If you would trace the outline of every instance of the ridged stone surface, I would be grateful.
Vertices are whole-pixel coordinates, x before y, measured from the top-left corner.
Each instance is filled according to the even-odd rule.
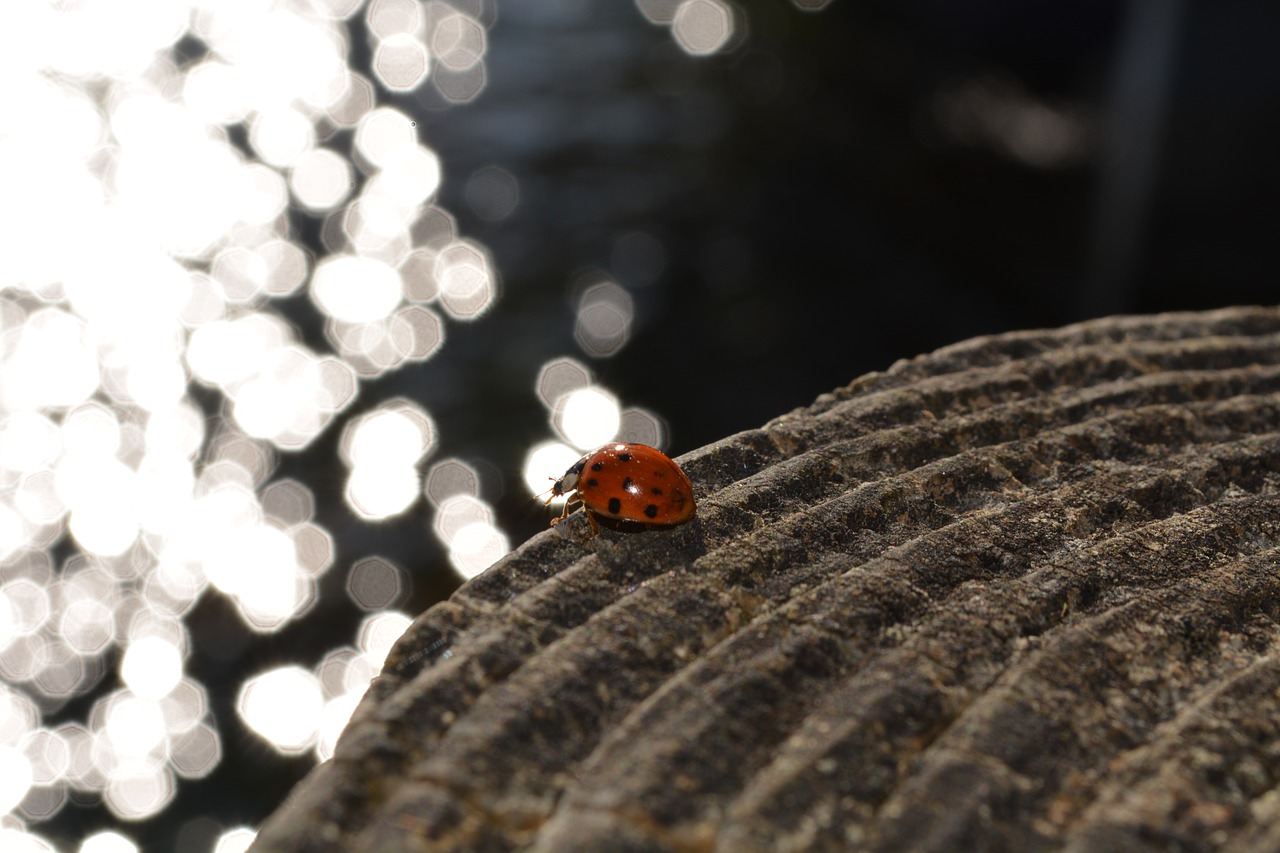
[[[1095,321],[1062,329],[977,338],[863,377],[808,407],[679,458],[700,501],[694,521],[667,531],[589,533],[581,514],[529,541],[421,617],[395,648],[328,764],[318,767],[261,830],[254,851],[721,851],[862,850],[1273,851],[1280,842],[1280,311],[1256,308]]]

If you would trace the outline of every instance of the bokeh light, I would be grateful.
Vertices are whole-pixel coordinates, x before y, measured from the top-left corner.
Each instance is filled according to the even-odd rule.
[[[323,708],[319,734],[315,749],[317,760],[326,761],[333,757],[338,739],[348,723],[353,713],[363,696],[364,691],[357,690],[328,699]]]
[[[497,284],[487,253],[475,243],[467,241],[456,241],[437,252],[435,276],[439,289],[439,303],[451,317],[460,320],[476,320],[490,308],[497,296]]]
[[[410,117],[397,109],[381,107],[370,111],[362,116],[357,127],[354,140],[355,148],[359,155],[376,168],[385,168],[391,160],[393,153],[410,148],[415,144],[414,123]]]
[[[558,431],[573,445],[584,450],[592,449],[615,438],[621,423],[621,411],[617,398],[598,386],[588,386],[568,393],[557,400],[554,409],[553,422]]]
[[[359,630],[358,647],[374,673],[380,670],[393,644],[412,624],[412,619],[405,614],[388,611],[366,617]]]
[[[126,10],[89,0],[60,6],[17,4],[0,12],[5,48],[0,64],[8,110],[0,111],[0,230],[7,238],[0,266],[0,810],[33,825],[64,811],[98,806],[105,819],[141,823],[166,810],[187,782],[214,775],[234,742],[213,712],[197,655],[223,662],[221,649],[203,649],[188,621],[210,597],[229,614],[236,643],[273,635],[311,615],[339,548],[328,528],[339,510],[351,524],[408,519],[435,534],[456,581],[478,574],[511,549],[494,509],[504,484],[485,460],[430,459],[445,436],[421,402],[387,395],[374,381],[432,358],[444,348],[450,325],[485,319],[503,295],[499,272],[487,246],[468,236],[438,199],[446,171],[408,103],[387,98],[411,91],[438,110],[484,92],[495,4],[402,0],[224,3],[139,1]],[[377,555],[352,553],[339,595],[364,617],[357,632],[323,658],[230,675],[244,726],[282,755],[329,758],[342,728],[410,617],[393,609],[409,600],[420,571]],[[531,450],[523,476],[541,491],[587,448],[619,435],[661,438],[660,419],[622,404],[567,354],[543,366],[535,389],[560,440]],[[628,345],[634,320],[632,289],[653,280],[662,264],[661,246],[641,234],[615,251],[618,283],[603,279],[580,291],[576,311],[565,316],[582,358],[608,358]],[[474,219],[499,223],[521,213],[522,179],[516,165],[488,165],[455,178]],[[327,496],[300,481],[294,455],[314,451],[341,418],[346,507],[316,507]],[[86,853],[138,850],[129,834],[103,830],[78,841]],[[0,849],[51,849],[40,835],[5,824]],[[248,828],[220,832],[218,851],[243,850],[254,837]],[[709,39],[705,13],[686,12],[694,38]],[[353,50],[349,20],[367,26],[368,49]],[[360,417],[342,417],[364,395]],[[407,515],[422,497],[422,517]]]
[[[493,510],[486,502],[472,495],[459,493],[444,499],[438,507],[433,526],[437,536],[448,548],[451,563],[464,578],[474,577],[511,549],[508,539],[496,526]]]
[[[222,755],[221,741],[215,729],[208,723],[202,722],[191,729],[179,732],[173,736],[170,745],[171,751],[169,762],[178,776],[187,779],[199,779],[209,775],[217,765]]]
[[[278,167],[287,167],[297,163],[302,156],[315,145],[315,129],[308,117],[293,108],[278,106],[272,109],[259,112],[250,123],[249,140],[259,157],[267,164]]]
[[[1017,80],[1007,75],[985,74],[973,78],[956,81],[937,92],[931,99],[928,115],[942,136],[951,142],[970,147],[988,147],[1034,168],[1051,169],[1068,167],[1078,163],[1089,154],[1096,130],[1093,121],[1077,106],[1052,104],[1034,96]]]
[[[162,713],[158,704],[126,693],[117,693],[106,703],[102,730],[107,740],[106,746],[114,753],[115,764],[111,769],[111,776],[127,775],[134,760],[142,760],[164,751],[166,732]]]
[[[375,49],[372,67],[379,81],[388,89],[394,91],[411,91],[421,85],[426,78],[430,68],[427,48],[415,35],[405,33],[393,35],[380,41]]]
[[[726,0],[682,0],[671,19],[672,33],[678,44],[688,53],[694,55],[704,55],[718,52],[728,44],[735,34],[735,11]]]
[[[420,5],[412,0],[371,0],[365,15],[369,31],[379,39],[385,39],[395,35],[415,33],[423,24],[423,11]]]
[[[591,372],[579,362],[571,358],[557,358],[544,365],[539,372],[536,390],[543,405],[549,409],[554,409],[558,401],[570,394],[591,384]]]
[[[633,300],[625,289],[612,282],[603,282],[589,286],[583,293],[579,303],[574,334],[576,341],[589,356],[606,357],[617,354],[628,342],[634,315]]]
[[[300,154],[290,174],[290,187],[298,201],[307,208],[314,211],[330,211],[348,197],[352,171],[349,161],[333,150],[317,148]]]
[[[369,557],[358,561],[353,565],[348,576],[347,591],[352,601],[361,609],[367,611],[379,611],[395,605],[405,592],[405,579],[402,571],[390,562],[378,557]]]
[[[170,640],[155,636],[146,636],[130,643],[124,655],[121,665],[121,677],[130,690],[143,699],[158,700],[169,694],[180,682],[182,675],[182,659],[180,650]]]
[[[507,553],[511,547],[508,537],[490,520],[481,520],[463,526],[454,531],[452,537],[448,540],[450,561],[464,579],[469,579],[478,575]]]
[[[321,310],[336,320],[352,323],[364,323],[386,318],[398,304],[401,294],[401,281],[395,269],[377,260],[352,256],[328,258],[318,266],[312,279],[312,294]]]
[[[369,615],[362,623],[357,633],[356,647],[344,646],[330,651],[314,672],[323,699],[314,750],[319,761],[331,758],[338,738],[371,680],[381,668],[392,645],[412,623],[408,616],[390,610]],[[389,566],[383,562],[382,567],[373,567],[374,571],[380,573]]]
[[[674,17],[677,10],[681,4],[681,0],[635,0],[637,7],[647,20],[655,24],[670,24]]]
[[[137,853],[139,848],[127,837],[117,832],[111,831],[102,831],[86,837],[78,849],[78,853]]]
[[[33,732],[25,739],[23,749],[31,764],[33,784],[43,786],[53,786],[67,771],[70,761],[70,748],[65,739],[57,732],[44,729],[40,729]]]
[[[207,538],[203,570],[210,583],[233,601],[245,622],[257,631],[272,631],[298,616],[313,602],[315,580],[298,565],[296,544],[288,534],[271,525],[249,523],[228,525]],[[235,510],[236,494],[225,490],[213,498],[227,501],[226,510]]]
[[[438,62],[454,72],[463,72],[475,68],[484,57],[486,50],[486,32],[484,26],[473,18],[445,5],[449,11],[437,17],[430,41],[431,49]]]
[[[404,512],[418,497],[419,487],[417,464],[433,447],[435,440],[434,429],[425,412],[406,400],[394,400],[378,410],[352,422],[343,434],[342,457],[350,468],[346,492],[348,503],[358,514],[369,519],[383,519]]]
[[[367,191],[370,196],[381,196],[396,205],[415,214],[419,212],[418,206],[428,202],[439,187],[441,176],[439,158],[429,149],[417,145],[393,150],[387,157],[382,172],[371,180]]]
[[[644,409],[631,407],[622,411],[619,429],[615,440],[646,445],[662,449],[666,446],[666,424],[658,415]]]
[[[424,493],[430,503],[437,507],[446,499],[455,495],[463,495],[480,496],[480,476],[475,467],[461,460],[452,458],[439,461],[432,465],[425,478]]]
[[[239,827],[224,832],[217,837],[212,853],[245,853],[256,838],[256,832],[246,827]]]
[[[282,479],[276,481],[262,490],[260,498],[265,515],[287,529],[306,524],[312,517],[315,511],[315,499],[311,492],[304,484],[292,479]]]
[[[240,692],[236,705],[237,711],[244,723],[275,749],[286,754],[299,753],[311,746],[318,735],[324,704],[320,682],[313,674],[297,666],[285,666],[261,674],[246,681]]]
[[[532,494],[549,496],[549,492],[555,480],[565,473],[583,455],[581,451],[561,442],[549,441],[534,446],[526,455],[522,472],[525,485]]]
[[[159,812],[171,802],[176,793],[176,781],[170,768],[160,765],[136,764],[109,779],[103,793],[103,804],[120,819],[131,821],[142,820]]]
[[[505,219],[514,212],[519,202],[519,186],[515,177],[506,170],[493,165],[476,171],[468,181],[466,191],[467,200],[473,211],[483,220],[498,221]]]
[[[0,826],[0,848],[7,853],[57,853],[57,849],[46,839],[34,833],[7,826]]]
[[[89,343],[85,323],[69,314],[54,307],[34,311],[23,323],[16,342],[0,370],[0,398],[8,410],[15,411],[65,408],[83,402],[98,388],[99,378],[97,359]]]
[[[24,753],[15,746],[0,745],[0,814],[12,811],[26,795],[33,782],[33,776],[31,764]]]

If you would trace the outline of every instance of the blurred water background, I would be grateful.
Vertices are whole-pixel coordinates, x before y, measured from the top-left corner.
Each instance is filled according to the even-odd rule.
[[[1274,301],[1280,70],[1272,55],[1280,8],[1264,2],[933,3],[893,0],[9,0],[0,9],[0,817],[0,850],[240,851],[293,784],[324,757],[392,642],[414,616],[548,523],[538,494],[583,451],[616,437],[656,444],[675,455],[784,412],[865,372],[969,336],[1110,314]]]

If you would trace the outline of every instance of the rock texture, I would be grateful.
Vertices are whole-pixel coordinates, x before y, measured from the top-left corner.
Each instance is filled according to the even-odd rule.
[[[866,376],[798,411],[680,458],[700,501],[695,521],[667,531],[603,533],[590,541],[582,514],[532,539],[420,618],[398,644],[340,743],[335,760],[316,769],[261,831],[254,851],[571,851],[1012,850],[1278,850],[1280,839],[1280,310],[1252,309],[1101,320],[1060,329],[974,339]]]

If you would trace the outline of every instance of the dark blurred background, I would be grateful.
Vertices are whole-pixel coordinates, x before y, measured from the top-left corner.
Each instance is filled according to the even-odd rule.
[[[1277,229],[1280,67],[1274,56],[1280,5],[1264,2],[1016,3],[837,0],[814,12],[784,0],[739,1],[735,46],[711,56],[691,57],[632,3],[606,0],[503,0],[488,28],[487,87],[471,104],[447,106],[435,94],[378,95],[416,118],[421,138],[440,155],[445,175],[437,203],[456,217],[457,231],[489,247],[501,280],[500,301],[474,324],[453,324],[440,354],[365,384],[351,416],[398,395],[419,401],[440,427],[435,457],[454,456],[474,465],[513,547],[547,525],[519,476],[529,445],[553,435],[534,390],[541,365],[564,355],[576,357],[627,405],[642,406],[663,418],[673,456],[778,416],[862,374],[975,335],[1068,323],[1096,316],[1274,302],[1273,237]],[[134,836],[147,849],[201,849],[222,825],[260,822],[311,765],[309,758],[282,759],[234,725],[232,703],[242,672],[315,655],[351,634],[362,616],[341,593],[345,573],[334,571],[309,619],[268,638],[252,635],[217,596],[206,596],[188,621],[197,650],[190,670],[209,687],[215,717],[227,724],[223,763],[209,778],[183,784],[174,804]],[[359,523],[343,503],[335,427],[303,453],[280,455],[276,477],[297,477],[317,493],[317,522],[334,534],[339,567],[375,552],[407,569],[413,585],[400,609],[417,614],[460,583],[418,508],[389,523]],[[574,340],[575,316],[585,287],[604,278],[620,284],[635,305],[630,341],[616,356],[592,358]],[[314,347],[324,348],[321,317],[304,294],[280,306]],[[51,837],[77,838],[102,821],[93,810],[66,810],[46,830]],[[351,19],[352,67],[367,67],[369,37],[359,14]],[[294,225],[321,254],[319,222],[298,214]]]
[[[439,452],[491,463],[504,526],[518,542],[545,523],[522,512],[528,496],[512,475],[545,416],[530,392],[536,367],[562,353],[576,354],[625,402],[645,406],[666,419],[673,455],[764,422],[864,373],[975,335],[1057,325],[1108,314],[1194,309],[1274,301],[1270,239],[1277,226],[1280,65],[1269,56],[1280,7],[1260,2],[1011,3],[835,2],[807,14],[781,0],[739,3],[745,32],[733,51],[693,58],[628,3],[558,2],[500,4],[490,35],[489,84],[473,104],[444,110],[427,99],[402,99],[445,164],[440,203],[457,215],[459,230],[490,247],[502,278],[502,299],[493,313],[474,325],[453,327],[445,351],[419,369],[400,370],[369,390],[368,398],[405,393],[451,424]],[[573,342],[574,312],[583,285],[603,275],[623,285],[635,302],[635,320],[629,345],[610,358],[590,359]],[[487,218],[480,184],[494,166],[518,181],[519,203],[502,219]]]
[[[462,359],[483,378],[469,388],[448,387],[434,400],[429,380],[439,363],[396,374],[389,382],[469,423],[459,434],[487,447],[501,447],[517,412],[503,389],[528,396],[527,369],[573,347],[574,284],[600,269],[629,290],[637,308],[632,340],[619,354],[591,365],[617,394],[665,416],[676,453],[761,423],[865,372],[973,335],[1063,323],[1113,313],[1141,313],[1273,300],[1270,236],[1276,227],[1279,64],[1269,56],[1280,7],[1262,3],[1011,3],[835,2],[814,14],[771,0],[741,4],[747,32],[736,50],[708,58],[687,57],[663,29],[647,24],[631,5],[590,2],[504,5],[492,30],[489,86],[472,105],[446,112],[408,100],[446,166],[441,202],[458,216],[460,229],[491,247],[503,278],[503,300],[493,316],[454,335],[440,361]],[[500,221],[485,221],[468,195],[470,179],[492,165],[508,171],[519,182],[519,204]],[[660,268],[642,256],[645,237],[656,243]]]

